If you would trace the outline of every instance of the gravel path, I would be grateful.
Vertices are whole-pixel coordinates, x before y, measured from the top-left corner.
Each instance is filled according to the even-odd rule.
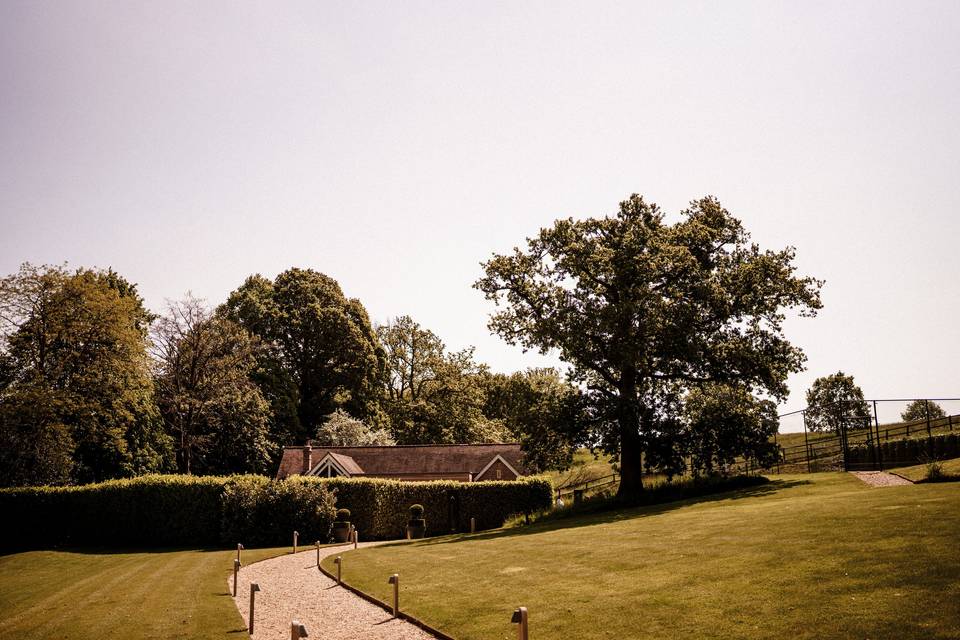
[[[256,640],[289,640],[291,621],[296,619],[306,627],[310,638],[329,640],[393,639],[402,640],[435,640],[434,636],[403,620],[393,619],[389,613],[336,584],[316,568],[316,547],[309,547],[304,551],[258,562],[240,569],[237,595],[235,602],[245,622],[248,624],[250,584],[257,583],[262,590],[256,594],[255,629],[252,637]],[[321,558],[341,553],[354,547],[350,545],[321,548]],[[374,546],[379,542],[359,543],[359,547]],[[232,594],[232,571],[228,578],[228,586]]]
[[[850,472],[856,477],[867,484],[876,487],[881,487],[907,485],[914,484],[906,479],[896,475],[879,471],[869,471],[867,472]]]

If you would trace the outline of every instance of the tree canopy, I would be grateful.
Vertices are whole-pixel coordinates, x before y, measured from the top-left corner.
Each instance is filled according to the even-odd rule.
[[[0,394],[0,436],[10,476],[2,478],[7,485],[26,482],[61,483],[72,480],[87,482],[168,469],[171,451],[169,438],[164,434],[154,400],[154,389],[148,364],[146,327],[151,319],[133,285],[111,271],[79,270],[72,273],[61,267],[35,267],[25,263],[17,273],[0,280],[0,340],[4,374]]]
[[[817,378],[806,394],[807,407],[804,416],[807,429],[818,432],[825,431],[839,432],[843,429],[860,429],[869,425],[872,413],[859,386],[855,382],[852,376],[839,371],[835,374]]]
[[[339,409],[327,417],[326,421],[318,428],[314,439],[315,443],[324,446],[338,447],[343,446],[390,446],[396,443],[385,429],[372,429],[361,421],[351,416],[343,410]]]
[[[920,421],[929,419],[933,420],[946,417],[946,413],[940,405],[933,401],[921,400],[913,400],[906,408],[901,415],[902,420],[906,422]]]
[[[250,277],[230,295],[222,312],[263,341],[267,347],[260,359],[258,380],[277,415],[288,420],[278,437],[291,442],[304,442],[324,420],[326,416],[341,408],[365,420],[378,424],[382,419],[378,402],[385,357],[365,309],[359,300],[346,297],[337,282],[328,276],[310,269],[290,268],[271,281],[258,275]],[[295,406],[295,415],[288,410]]]
[[[783,335],[784,310],[793,309],[803,315],[813,315],[820,306],[820,280],[795,275],[794,249],[762,250],[752,242],[742,224],[710,196],[691,203],[675,224],[668,224],[659,208],[634,194],[611,217],[559,220],[527,241],[527,248],[496,256],[483,265],[485,275],[474,285],[498,306],[488,326],[510,343],[543,352],[556,351],[571,368],[572,379],[583,386],[591,403],[593,435],[608,452],[621,454],[621,496],[631,496],[642,490],[643,452],[683,449],[682,432],[675,427],[684,391],[707,384],[730,384],[781,399],[787,395],[786,376],[801,369],[806,356]]]
[[[270,408],[259,389],[249,377],[255,366],[259,343],[246,330],[227,318],[212,313],[201,300],[188,296],[184,299],[168,304],[167,313],[159,318],[153,328],[153,349],[158,405],[167,430],[174,438],[178,470],[183,473],[267,473],[277,445],[269,440]]]

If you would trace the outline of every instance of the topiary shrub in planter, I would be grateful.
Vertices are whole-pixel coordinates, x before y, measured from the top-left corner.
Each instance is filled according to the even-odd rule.
[[[410,519],[407,525],[408,538],[412,539],[416,539],[425,537],[425,520],[423,517],[424,511],[424,507],[419,504],[410,505]]]
[[[351,514],[350,509],[342,508],[336,511],[336,518],[332,526],[332,533],[333,541],[337,543],[344,543],[348,542],[350,538],[351,526],[350,520]]]

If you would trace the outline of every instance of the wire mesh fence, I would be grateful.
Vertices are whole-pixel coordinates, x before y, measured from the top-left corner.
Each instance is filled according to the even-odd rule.
[[[883,470],[887,468],[912,465],[938,459],[960,455],[957,450],[960,437],[960,398],[932,398],[928,399],[883,399],[832,404],[826,408],[832,413],[832,420],[819,419],[825,407],[810,408],[781,415],[779,429],[776,438],[779,449],[779,457],[775,466],[778,472],[809,472],[839,470]],[[814,425],[810,415],[815,411],[819,413]]]

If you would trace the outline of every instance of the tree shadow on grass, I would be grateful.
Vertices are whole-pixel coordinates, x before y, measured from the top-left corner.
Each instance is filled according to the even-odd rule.
[[[790,480],[776,479],[763,484],[732,490],[723,491],[695,497],[676,499],[653,504],[627,505],[611,500],[604,502],[599,500],[594,504],[587,503],[582,510],[574,511],[527,525],[472,534],[466,533],[431,538],[412,543],[415,547],[494,539],[533,534],[572,528],[612,523],[661,514],[692,505],[724,501],[730,501],[767,496],[799,486],[811,484],[809,480]],[[382,546],[397,546],[399,542]],[[411,544],[408,540],[402,544]]]

